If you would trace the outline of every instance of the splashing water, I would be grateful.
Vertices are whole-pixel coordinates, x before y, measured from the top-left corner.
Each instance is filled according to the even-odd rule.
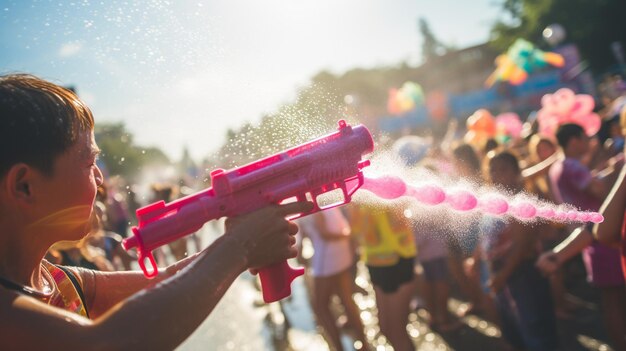
[[[605,220],[600,213],[571,210],[564,211],[542,204],[535,204],[531,201],[518,201],[511,203],[497,193],[490,193],[483,196],[477,196],[466,190],[452,190],[448,191],[444,188],[434,184],[422,185],[409,185],[402,178],[395,176],[384,176],[377,178],[365,176],[365,181],[361,188],[370,192],[382,199],[393,200],[404,196],[413,198],[422,204],[432,206],[443,204],[450,206],[454,210],[465,212],[473,210],[477,210],[492,215],[508,215],[524,220],[528,220],[541,218],[559,222],[588,222],[599,223]]]

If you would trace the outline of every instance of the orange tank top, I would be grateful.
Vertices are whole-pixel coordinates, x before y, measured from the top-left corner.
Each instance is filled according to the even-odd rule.
[[[51,297],[44,301],[50,305],[64,309],[78,314],[88,318],[89,316],[86,306],[82,287],[81,283],[74,273],[65,267],[52,264],[44,260],[42,263],[42,268],[49,272],[53,280],[51,283],[55,284],[55,289]]]

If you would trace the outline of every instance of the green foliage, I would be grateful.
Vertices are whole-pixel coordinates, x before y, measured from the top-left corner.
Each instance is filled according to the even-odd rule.
[[[566,29],[566,41],[574,43],[578,46],[582,56],[589,61],[592,70],[596,73],[604,72],[616,63],[610,48],[611,42],[620,41],[626,45],[626,30],[624,26],[624,17],[626,13],[626,1],[622,0],[505,0],[501,3],[506,20],[501,20],[492,27],[492,44],[502,52],[518,38],[526,39],[546,49],[547,45],[542,39],[542,32],[548,25],[558,23]]]
[[[169,160],[165,154],[159,149],[154,147],[142,147],[134,144],[132,135],[126,129],[123,123],[99,123],[95,129],[96,141],[102,152],[100,157],[106,166],[110,175],[121,175],[126,179],[133,180],[139,174],[143,167],[149,164],[168,164]]]

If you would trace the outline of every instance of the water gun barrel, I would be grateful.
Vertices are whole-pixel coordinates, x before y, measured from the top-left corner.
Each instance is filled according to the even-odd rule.
[[[136,247],[138,255],[138,263],[145,276],[151,278],[157,275],[157,266],[152,254],[152,250],[199,230],[207,222],[220,217],[217,201],[203,191],[202,196],[194,195],[166,204],[162,200],[137,210],[139,225],[132,228],[133,235],[123,240],[122,245],[126,251]],[[147,259],[151,269],[147,269],[146,261]],[[189,201],[192,197],[194,201]]]

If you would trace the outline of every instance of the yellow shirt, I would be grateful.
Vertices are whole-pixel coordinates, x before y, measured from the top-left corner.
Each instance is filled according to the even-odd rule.
[[[416,248],[413,233],[407,219],[401,214],[391,210],[382,211],[365,207],[354,208],[353,215],[353,231],[361,236],[362,249],[362,258],[367,265],[372,266],[390,266],[396,264],[400,258],[411,258],[416,256]]]

